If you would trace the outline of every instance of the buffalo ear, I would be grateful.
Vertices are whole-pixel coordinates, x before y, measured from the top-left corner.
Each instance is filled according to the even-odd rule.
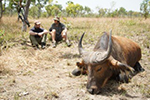
[[[80,62],[76,62],[76,66],[80,67],[78,66],[80,66]]]
[[[76,66],[79,68],[83,68],[84,64],[83,61],[81,62],[76,62]]]
[[[124,64],[114,59],[111,60],[111,65],[112,65],[114,70],[120,70],[124,72],[127,71],[131,71],[133,74],[134,70],[134,69],[128,65],[126,64]]]
[[[85,65],[84,61],[80,62],[76,62],[76,64],[78,68],[79,71],[80,69],[80,73],[84,74],[82,75],[88,74],[87,67]],[[77,70],[76,69],[76,71],[77,71]],[[74,70],[74,72],[75,72],[75,71]]]
[[[128,65],[126,64],[124,64],[114,59],[112,60],[111,61],[111,65],[112,67],[111,68],[115,71],[119,72],[119,78],[118,76],[119,81],[127,83],[130,81],[131,75],[132,74],[129,74],[134,72],[134,69]]]

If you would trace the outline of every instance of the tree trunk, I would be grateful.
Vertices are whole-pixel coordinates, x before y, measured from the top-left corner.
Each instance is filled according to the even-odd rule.
[[[40,18],[41,14],[41,10],[42,6],[40,2],[40,0],[38,0],[38,16],[36,17]]]
[[[25,15],[26,20],[28,20],[28,16],[29,8],[31,1],[32,0],[27,0],[26,3],[25,10],[24,15],[25,13],[24,17]],[[24,20],[23,22],[22,31],[26,32],[27,28],[27,26]]]
[[[3,13],[2,0],[0,0],[0,20],[2,17]]]
[[[23,20],[22,31],[22,32],[26,32],[27,28],[27,26],[25,22]]]
[[[38,16],[36,17],[40,18],[41,14],[41,7],[38,7]]]

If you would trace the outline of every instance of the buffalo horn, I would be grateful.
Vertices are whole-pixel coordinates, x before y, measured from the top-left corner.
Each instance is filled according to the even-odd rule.
[[[109,36],[109,41],[107,51],[95,51],[91,58],[91,63],[102,63],[109,58],[110,55],[112,50],[112,42],[111,37],[112,31],[111,29]]]
[[[84,36],[85,32],[84,32],[81,37],[78,45],[79,54],[82,55],[84,55],[85,50],[83,49],[82,44],[82,40]]]

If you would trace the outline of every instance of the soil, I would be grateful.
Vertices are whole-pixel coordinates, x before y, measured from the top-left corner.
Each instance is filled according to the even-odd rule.
[[[150,100],[150,63],[148,59],[149,58],[149,54],[144,53],[142,59],[139,61],[145,70],[144,72],[141,72],[134,76],[129,83],[119,83],[114,80],[110,80],[102,90],[101,94],[96,95],[92,95],[87,92],[86,87],[87,77],[86,75],[74,76],[70,73],[76,68],[76,62],[81,61],[81,59],[78,52],[77,43],[72,41],[72,47],[67,47],[64,42],[58,44],[56,48],[52,48],[51,44],[44,49],[34,50],[30,45],[25,45],[19,44],[8,49],[3,51],[0,57],[0,100]],[[93,45],[84,45],[84,47],[91,49],[95,46]],[[149,49],[142,49],[148,51],[149,53]]]

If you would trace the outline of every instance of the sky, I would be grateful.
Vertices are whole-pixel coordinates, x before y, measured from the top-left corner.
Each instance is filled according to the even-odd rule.
[[[127,11],[133,10],[131,11],[136,11],[140,12],[140,4],[141,4],[143,0],[57,0],[58,2],[58,4],[60,4],[65,8],[67,6],[66,3],[67,1],[71,1],[75,3],[73,4],[77,4],[77,3],[83,6],[83,7],[86,6],[90,7],[92,11],[96,12],[97,10],[96,8],[97,6],[101,8],[105,8],[109,9],[113,6],[111,5],[114,4],[114,7],[112,8],[113,10],[118,9],[121,7],[125,8]],[[54,0],[55,3],[56,0]]]

